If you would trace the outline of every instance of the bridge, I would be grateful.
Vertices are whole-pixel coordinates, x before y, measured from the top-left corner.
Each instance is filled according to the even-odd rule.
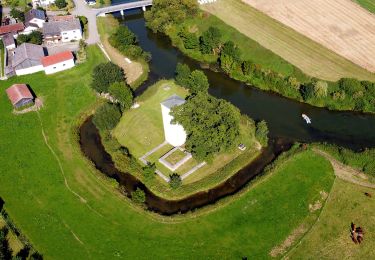
[[[138,8],[142,8],[145,12],[147,6],[151,6],[153,1],[151,0],[145,0],[141,1],[138,1],[120,4],[106,7],[94,9],[91,9],[95,11],[97,16],[104,16],[109,13],[118,12],[119,12],[123,15],[124,15],[124,11]]]

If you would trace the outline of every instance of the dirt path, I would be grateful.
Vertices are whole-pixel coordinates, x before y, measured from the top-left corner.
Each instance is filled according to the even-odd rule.
[[[339,178],[351,183],[359,185],[364,187],[371,188],[375,189],[375,184],[371,183],[367,181],[367,177],[363,172],[356,170],[355,169],[340,162],[333,157],[327,153],[321,150],[314,148],[313,147],[313,151],[320,155],[321,155],[330,161],[334,169],[335,175]]]

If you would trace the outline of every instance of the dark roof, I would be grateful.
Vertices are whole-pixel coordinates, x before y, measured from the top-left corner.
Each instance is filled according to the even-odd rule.
[[[23,84],[15,84],[10,87],[11,88],[6,89],[6,92],[12,104],[12,105],[16,105],[19,101],[25,98],[32,99],[34,98],[27,85]]]
[[[32,9],[25,13],[25,23],[29,23],[32,19],[36,18],[45,21],[46,17],[44,11],[37,9]]]
[[[23,43],[18,47],[14,50],[14,54],[13,58],[12,67],[16,67],[22,63],[26,60],[30,60],[32,61],[32,65],[28,66],[27,64],[26,67],[31,67],[37,65],[41,65],[41,58],[45,56],[44,51],[42,46],[28,43]]]
[[[52,21],[44,24],[43,29],[43,34],[46,36],[50,35],[54,35],[59,34],[64,31],[69,31],[74,30],[81,29],[81,25],[80,24],[79,19],[75,18],[72,20],[68,20]]]
[[[12,33],[9,33],[5,35],[2,38],[3,42],[5,47],[10,46],[16,43],[15,42],[15,41]]]
[[[175,106],[177,106],[181,105],[185,103],[185,100],[182,98],[176,95],[172,95],[172,96],[162,102],[161,104],[166,107],[171,109],[172,108]]]
[[[69,51],[65,51],[65,52],[58,53],[54,55],[43,57],[41,61],[44,67],[50,66],[61,62],[66,61],[73,59],[74,59],[73,53]]]
[[[18,33],[20,31],[24,30],[24,26],[23,23],[18,23],[14,24],[3,26],[0,27],[0,35],[6,34],[9,33]]]

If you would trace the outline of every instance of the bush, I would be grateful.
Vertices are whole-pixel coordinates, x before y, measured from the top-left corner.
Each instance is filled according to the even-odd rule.
[[[172,189],[176,189],[182,185],[182,181],[180,175],[176,173],[172,173],[174,174],[170,175],[170,180],[169,184]]]
[[[268,142],[268,136],[269,132],[268,127],[266,121],[263,120],[256,124],[256,129],[255,136],[258,141],[259,141],[262,146],[267,146]]]
[[[146,196],[144,191],[139,188],[138,187],[135,191],[131,192],[131,197],[134,202],[138,204],[141,204],[145,202],[146,200]]]
[[[19,21],[23,22],[25,21],[25,17],[23,12],[15,8],[12,8],[10,12],[10,16],[14,18],[15,19],[19,20]]]
[[[105,92],[103,93],[108,93],[109,89],[109,87],[112,83],[124,81],[125,77],[122,68],[111,62],[107,62],[109,63],[103,63],[98,65],[94,68],[93,75],[93,80],[91,85],[93,89],[100,93]]]
[[[109,90],[110,95],[120,104],[121,111],[123,112],[131,107],[133,102],[133,94],[129,86],[126,85],[125,82],[115,82],[110,85]]]
[[[188,88],[190,83],[190,76],[191,72],[189,66],[185,64],[178,63],[176,69],[176,83],[186,88]]]
[[[93,118],[93,121],[96,126],[99,130],[110,130],[114,128],[117,124],[121,118],[121,114],[119,109],[117,105],[106,103],[97,110]]]
[[[56,7],[60,8],[58,9],[62,9],[65,8],[67,6],[67,2],[64,0],[55,0],[55,3]]]
[[[148,163],[147,165],[142,168],[143,172],[143,174],[146,180],[149,180],[154,178],[155,176],[156,167],[155,163]]]

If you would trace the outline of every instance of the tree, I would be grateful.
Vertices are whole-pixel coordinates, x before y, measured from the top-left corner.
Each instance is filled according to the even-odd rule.
[[[34,31],[29,34],[29,41],[27,41],[33,44],[41,45],[43,42],[43,36],[41,32],[39,31]]]
[[[117,124],[121,118],[121,114],[119,109],[116,105],[107,103],[98,108],[93,118],[93,121],[96,126],[99,130],[110,130],[114,128]]]
[[[146,200],[146,196],[144,191],[139,188],[138,187],[135,191],[131,192],[131,197],[134,202],[138,204],[141,204],[145,202]]]
[[[268,127],[266,121],[262,120],[256,124],[256,129],[255,136],[258,141],[259,141],[262,146],[267,146],[268,142],[268,136],[269,132]]]
[[[304,100],[306,101],[315,97],[314,83],[308,83],[304,85],[300,88],[300,90],[301,94]]]
[[[215,153],[222,152],[234,147],[239,138],[240,113],[238,109],[228,102],[224,100],[215,98],[204,92],[199,92],[196,94],[190,95],[185,103],[172,109],[172,114],[174,117],[174,122],[181,124],[184,128],[187,134],[186,149],[193,154],[194,157],[199,160],[210,160]]]
[[[174,174],[170,175],[170,179],[169,184],[172,189],[175,189],[181,186],[182,185],[182,181],[180,175],[176,173],[172,173]]]
[[[241,50],[231,41],[226,41],[228,42],[224,43],[223,48],[221,52],[221,54],[223,54],[232,57],[233,60],[237,62],[240,62],[241,60]]]
[[[362,90],[362,86],[360,82],[356,79],[350,78],[341,78],[338,83],[340,88],[340,89],[344,90],[347,94],[352,95],[357,92]]]
[[[133,94],[129,86],[126,85],[125,82],[116,82],[111,84],[109,88],[109,92],[112,97],[116,99],[119,104],[122,112],[128,109],[132,106],[133,100]]]
[[[190,83],[190,76],[191,72],[189,66],[185,64],[178,63],[176,67],[176,83],[184,87],[188,88]]]
[[[8,231],[6,227],[5,227],[0,230],[0,259],[12,259],[12,250],[10,249],[8,241],[6,237],[8,232]]]
[[[146,180],[150,180],[150,179],[154,178],[155,175],[156,167],[155,163],[148,163],[147,165],[142,168],[143,172],[143,174]]]
[[[183,28],[178,34],[180,38],[182,38],[184,45],[185,48],[188,49],[197,49],[199,46],[199,38],[195,35],[197,34],[189,32],[186,28]]]
[[[114,47],[119,46],[125,46],[132,45],[137,43],[137,38],[135,34],[126,26],[122,25],[120,25],[115,32],[115,33],[112,34],[109,39],[111,43]]]
[[[196,0],[154,0],[153,5],[150,11],[146,11],[145,14],[146,25],[155,32],[163,32],[163,34],[169,25],[180,23],[184,21],[188,18],[195,16],[199,10],[198,4]]]
[[[207,91],[209,87],[209,83],[207,78],[203,71],[198,70],[194,70],[191,74],[189,78],[189,83],[188,87],[192,93],[203,92],[207,92]]]
[[[67,5],[67,4],[66,0],[55,0],[55,4],[57,8],[58,7],[60,9],[62,9],[66,7]]]
[[[29,38],[29,36],[25,34],[19,34],[16,40],[18,45],[20,45],[25,42],[28,42]]]
[[[103,92],[107,93],[110,85],[115,82],[120,82],[124,81],[124,74],[123,69],[111,62],[107,62],[109,63],[102,63],[98,65],[94,68],[93,75],[93,80],[91,85],[98,93]]]
[[[314,95],[319,98],[326,97],[328,93],[328,83],[324,81],[320,80],[313,82],[314,88]]]
[[[213,53],[215,49],[220,47],[221,39],[221,33],[219,29],[215,27],[210,26],[207,31],[204,32],[200,38],[200,48],[202,53],[205,54],[209,54]]]
[[[25,17],[23,12],[15,8],[12,8],[10,12],[10,16],[14,18],[15,19],[19,20],[19,21],[23,22],[25,21]]]

